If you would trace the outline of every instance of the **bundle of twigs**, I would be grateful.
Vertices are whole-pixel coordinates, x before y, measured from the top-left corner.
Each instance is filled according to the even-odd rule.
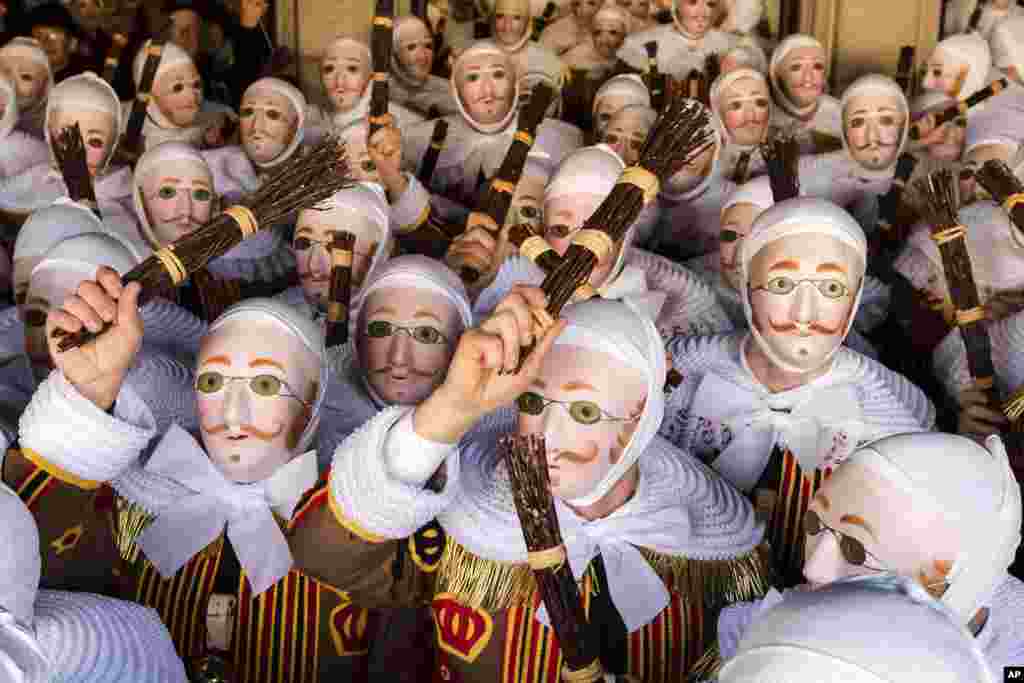
[[[499,444],[509,472],[514,501],[528,551],[528,560],[565,662],[564,680],[594,682],[603,680],[604,672],[599,659],[599,644],[589,625],[581,600],[578,586],[568,563],[550,486],[544,438],[540,436],[505,436]]]
[[[774,202],[777,203],[798,197],[800,192],[799,169],[800,144],[793,135],[782,132],[776,132],[760,148],[762,155],[765,160]]]
[[[242,203],[229,207],[200,228],[158,251],[123,276],[122,283],[139,282],[142,286],[140,304],[147,301],[158,292],[182,285],[191,274],[204,267],[212,260],[223,255],[262,228],[268,228],[293,219],[298,212],[315,206],[352,183],[342,141],[331,135],[302,154],[297,154],[277,168],[258,190]],[[61,352],[80,346],[97,336],[84,330],[69,336],[58,330],[54,332],[55,338],[63,337],[58,345]]]
[[[750,149],[740,153],[733,172],[731,180],[737,185],[745,184],[749,179],[749,171],[753,153]]]
[[[67,189],[69,198],[91,209],[95,215],[102,220],[94,190],[93,179],[88,167],[86,153],[79,123],[78,122],[62,129],[52,144],[53,152]]]
[[[441,153],[444,147],[448,132],[448,122],[442,118],[438,118],[435,122],[431,137],[430,143],[424,155],[417,173],[417,177],[425,186],[429,186],[432,177],[434,173]]]
[[[933,127],[937,128],[961,115],[965,115],[971,108],[997,94],[1008,86],[1008,81],[1005,77],[991,83],[983,89],[960,101],[938,112],[925,116],[933,121]],[[913,123],[909,132],[909,138],[914,141],[919,140],[922,134],[923,120]]]
[[[966,32],[969,33],[977,31],[977,29],[981,19],[985,5],[985,0],[978,0],[977,5],[970,15]]]
[[[517,224],[510,227],[509,234],[509,242],[518,249],[521,255],[527,257],[547,273],[552,272],[563,261],[557,252],[543,236],[534,231],[529,224]]]
[[[918,162],[917,158],[909,153],[904,153],[898,159],[892,184],[888,192],[879,198],[879,215],[878,220],[883,247],[890,253],[895,251],[903,242],[907,227],[901,219],[903,204],[903,194],[906,186]]]
[[[104,63],[103,80],[112,85],[119,66],[123,51],[128,42],[128,38],[122,33],[118,32],[111,37],[111,44],[106,55]]]
[[[146,117],[149,104],[152,98],[151,93],[156,73],[162,58],[163,41],[151,40],[146,49],[146,58],[135,100],[133,102],[125,132],[120,147],[123,154],[135,154],[139,152],[142,130]]]
[[[976,173],[975,178],[988,192],[993,198],[1001,204],[1024,241],[1024,186],[1005,162],[998,160],[989,160],[981,166]]]
[[[477,207],[467,218],[464,232],[474,227],[482,227],[496,237],[507,216],[515,189],[519,181],[529,153],[534,143],[536,133],[554,96],[554,89],[542,83],[535,86],[528,103],[519,114],[517,128],[514,138],[499,169],[490,182]],[[480,278],[480,274],[491,264],[466,261],[462,263],[451,264],[453,268],[457,268],[465,281],[471,284]]]
[[[372,84],[369,107],[369,138],[373,136],[376,131],[390,124],[388,112],[390,64],[393,41],[394,0],[377,0],[371,39],[371,52],[373,65]]]
[[[958,184],[950,170],[939,170],[914,184],[920,199],[919,211],[931,227],[932,238],[938,246],[949,291],[955,308],[955,321],[960,330],[967,351],[968,367],[977,387],[987,394],[991,405],[1000,406],[994,390],[994,370],[991,354],[991,343],[983,323],[986,316],[980,300],[966,243],[966,230],[958,218]]]
[[[721,62],[718,54],[712,52],[705,58],[704,65],[704,76],[709,88],[721,74]]]
[[[599,261],[610,256],[642,209],[645,201],[653,201],[660,183],[682,164],[700,155],[713,143],[707,110],[697,102],[683,99],[673,102],[655,123],[641,152],[638,165],[626,169],[609,195],[575,235],[560,266],[546,278],[542,286],[549,299],[548,312],[556,317],[578,287],[585,283]]]
[[[660,74],[657,61],[658,49],[658,45],[657,41],[648,41],[644,45],[648,60],[647,63],[646,83],[651,95],[651,106],[658,112],[662,111],[665,105],[665,95],[666,87],[664,75]]]
[[[902,46],[898,62],[897,73],[894,79],[903,91],[909,95],[910,89],[912,83],[913,65],[915,50],[913,46]]]
[[[345,344],[348,339],[349,308],[351,293],[352,272],[354,249],[356,238],[353,233],[346,231],[336,231],[333,236],[329,248],[332,264],[325,333],[326,348],[330,348]]]

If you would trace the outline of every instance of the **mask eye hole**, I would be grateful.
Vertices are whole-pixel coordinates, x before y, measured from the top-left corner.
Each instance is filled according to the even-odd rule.
[[[517,405],[520,412],[531,415],[539,415],[543,411],[544,405],[543,398],[538,394],[534,392],[525,392],[517,398]]]
[[[390,336],[393,332],[391,324],[386,321],[377,320],[373,321],[370,321],[367,326],[367,333],[370,337],[379,338]]]
[[[40,309],[33,308],[25,311],[24,316],[24,321],[26,326],[35,327],[43,327],[46,323],[47,313]]]
[[[203,393],[215,393],[221,390],[224,384],[224,376],[220,373],[211,371],[202,373],[196,378],[196,389]]]
[[[601,416],[601,410],[595,403],[588,401],[575,401],[570,406],[570,415],[576,421],[582,424],[589,425],[594,424],[600,420]]]
[[[278,395],[281,389],[282,381],[278,378],[272,375],[259,375],[250,379],[250,385],[254,393],[260,396],[269,397]]]
[[[443,335],[435,328],[428,326],[418,326],[413,329],[413,339],[419,343],[433,345],[442,343],[444,339]]]
[[[740,235],[735,231],[726,229],[720,232],[720,241],[730,243],[738,241]]]

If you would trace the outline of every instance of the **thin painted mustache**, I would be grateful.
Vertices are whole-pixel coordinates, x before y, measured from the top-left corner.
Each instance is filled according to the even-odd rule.
[[[284,426],[280,425],[275,432],[267,432],[250,425],[244,425],[239,429],[243,433],[263,441],[269,442],[275,439],[283,432]],[[227,431],[229,426],[222,424],[209,428],[203,425],[203,430],[209,435],[217,435]]]
[[[412,366],[408,366],[408,370],[411,375],[423,378],[433,378],[438,372],[427,372],[421,371]],[[371,370],[370,374],[389,374],[394,370],[393,366],[387,366],[377,369]]]
[[[898,146],[898,143],[872,142],[868,143],[859,147],[855,146],[853,147],[858,151],[860,151],[877,148],[894,148]]]
[[[800,326],[795,323],[779,323],[769,320],[769,325],[774,332],[781,333],[795,332],[800,330]],[[833,335],[839,332],[840,327],[831,328],[819,322],[815,321],[806,327],[811,331],[825,335]]]
[[[573,464],[581,465],[591,463],[596,459],[598,453],[596,450],[593,456],[585,456],[572,451],[558,451],[549,461],[549,467],[553,467],[557,468],[559,463],[563,460]]]

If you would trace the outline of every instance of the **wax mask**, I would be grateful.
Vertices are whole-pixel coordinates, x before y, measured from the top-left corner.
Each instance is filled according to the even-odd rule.
[[[765,82],[752,78],[741,78],[725,88],[720,97],[718,107],[731,139],[736,143],[742,145],[756,145],[762,142],[767,131],[770,114],[770,96]]]
[[[542,177],[524,175],[517,184],[510,207],[509,216],[506,221],[509,225],[526,224],[539,232],[542,228],[544,212],[543,207],[543,198],[546,179]]]
[[[343,42],[330,48],[326,53],[321,64],[321,81],[325,92],[337,112],[349,111],[358,104],[368,85],[372,71],[368,55],[363,47],[350,42]]]
[[[430,73],[434,58],[433,37],[425,26],[419,22],[410,22],[403,30],[398,42],[399,51],[398,57],[402,66],[410,75],[419,80],[425,79]]]
[[[694,190],[703,182],[710,172],[717,149],[717,145],[712,145],[687,163],[678,167],[665,184],[667,190],[673,194],[682,194]]]
[[[966,137],[967,120],[965,116],[960,116],[955,119],[947,122],[936,128],[928,135],[922,138],[920,142],[927,150],[928,155],[937,160],[950,162],[959,160],[962,154]]]
[[[261,88],[246,93],[240,108],[240,133],[243,146],[249,158],[258,163],[269,163],[282,154],[288,147],[297,131],[298,114],[286,96]]]
[[[510,68],[506,59],[496,54],[481,54],[463,60],[456,76],[456,83],[459,96],[468,114],[479,124],[494,124],[503,120],[511,108],[515,92],[515,75]]]
[[[645,117],[643,109],[633,107],[628,107],[615,114],[603,132],[601,141],[610,146],[622,159],[627,166],[636,164],[649,132],[649,120]]]
[[[865,168],[871,170],[882,170],[892,165],[899,150],[906,120],[895,97],[879,94],[866,94],[850,98],[843,112],[844,122],[844,132],[852,158]]]
[[[170,36],[173,43],[180,47],[194,59],[198,56],[201,24],[201,20],[198,14],[190,9],[180,9],[171,14]]]
[[[833,237],[818,233],[808,233],[783,237],[767,244],[753,256],[749,268],[749,291],[754,325],[761,336],[761,340],[778,358],[801,371],[810,372],[821,367],[843,340],[860,284],[857,278],[858,258],[853,249]]]
[[[719,245],[721,270],[730,286],[738,291],[742,286],[742,276],[739,252],[743,240],[750,232],[752,224],[763,211],[761,207],[750,203],[737,203],[724,210],[721,219],[721,231]]]
[[[114,118],[111,114],[89,110],[76,111],[65,109],[55,109],[50,116],[50,139],[54,141],[63,129],[78,123],[80,127],[85,145],[87,164],[91,174],[95,176],[98,169],[102,168],[111,151],[117,135]]]
[[[957,531],[946,522],[939,511],[924,501],[916,499],[862,463],[845,463],[825,482],[809,505],[809,511],[820,519],[820,533],[806,536],[804,575],[813,586],[820,586],[844,577],[872,573],[880,569],[892,571],[916,579],[932,590],[941,587],[934,561],[950,562],[956,557],[960,544]],[[863,565],[850,561],[860,559],[851,550],[858,542],[866,552]]]
[[[712,26],[718,6],[717,0],[676,0],[678,20],[687,36],[698,39],[702,38]]]
[[[542,434],[545,438],[552,494],[562,499],[577,499],[589,494],[618,460],[634,432],[646,398],[646,384],[641,374],[610,355],[578,346],[556,345],[545,357],[540,375],[517,402],[519,434]]]
[[[18,101],[19,110],[23,111],[36,105],[45,94],[48,86],[49,78],[47,70],[43,65],[26,57],[16,56],[7,56],[0,59],[0,70],[8,76],[15,85]]]
[[[211,460],[227,478],[237,482],[254,482],[267,478],[292,458],[292,452],[309,419],[317,388],[318,366],[315,358],[298,339],[271,322],[238,320],[228,322],[204,339],[200,350],[195,379],[197,405],[202,439]]]
[[[573,13],[581,25],[585,26],[589,23],[600,8],[601,3],[597,0],[575,0],[572,4],[572,9]]]
[[[443,295],[421,289],[386,287],[374,291],[364,300],[360,314],[357,343],[360,362],[369,384],[379,397],[390,404],[411,405],[421,402],[443,381],[454,351],[461,325],[459,315],[454,305]]]
[[[595,50],[599,56],[605,59],[613,59],[625,40],[626,30],[622,23],[613,17],[602,17],[594,20],[592,38]]]
[[[31,36],[41,44],[48,58],[52,72],[56,74],[67,66],[71,49],[71,37],[64,28],[55,26],[38,25],[32,28]]]
[[[941,50],[935,50],[927,62],[921,87],[926,91],[938,91],[955,98],[959,93],[966,75],[967,66],[953,59]]]
[[[523,38],[524,32],[528,30],[530,18],[528,8],[528,4],[524,3],[505,0],[499,0],[496,4],[494,21],[495,27],[495,37],[498,43],[504,46],[514,46]]]
[[[825,92],[826,77],[825,56],[822,50],[814,46],[797,48],[789,51],[778,68],[777,75],[789,100],[799,107],[803,108],[811,106]]]
[[[545,238],[560,255],[564,255],[570,245],[574,234],[596,210],[604,200],[604,196],[581,192],[577,194],[564,195],[545,202],[544,217],[546,225]],[[617,249],[608,258],[601,261],[594,268],[589,281],[593,286],[598,287],[602,285],[613,267],[617,256]]]
[[[186,127],[193,125],[203,98],[203,86],[197,69],[194,64],[184,63],[166,70],[154,85],[154,96],[157,107],[175,126]]]
[[[192,232],[209,221],[214,204],[213,179],[209,169],[195,163],[184,160],[176,160],[160,164],[147,174],[142,183],[144,206],[153,232],[162,247]]]
[[[325,311],[330,288],[331,262],[329,248],[331,240],[337,231],[343,229],[354,234],[356,238],[352,266],[352,291],[353,297],[364,280],[382,236],[378,228],[358,212],[343,206],[327,210],[305,210],[300,213],[296,226],[293,244],[301,284],[307,301]]]
[[[620,110],[626,105],[634,103],[634,99],[626,95],[608,95],[601,98],[597,104],[594,114],[594,122],[597,132],[601,132],[605,126],[607,126],[614,114]]]

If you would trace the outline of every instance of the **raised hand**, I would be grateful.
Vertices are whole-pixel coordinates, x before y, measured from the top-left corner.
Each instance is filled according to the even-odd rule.
[[[961,392],[957,398],[961,410],[958,416],[958,433],[965,436],[986,436],[999,433],[1002,429],[1008,427],[1008,421],[1003,413],[989,405],[986,394],[974,386]]]
[[[539,375],[543,360],[565,325],[561,320],[542,326],[537,319],[546,319],[546,297],[540,288],[516,285],[495,309],[492,315],[478,327],[467,331],[461,337],[444,383],[415,410],[414,425],[417,434],[429,440],[444,443],[455,443],[482,417],[499,408],[512,404]],[[535,337],[539,337],[537,345],[525,362],[519,373],[515,373],[522,350],[534,342]]]
[[[72,296],[65,300],[61,308],[52,309],[47,318],[46,331],[50,355],[56,366],[79,392],[102,410],[109,410],[115,401],[128,370],[133,364],[142,343],[143,325],[138,309],[138,302],[141,286],[135,282],[123,288],[119,274],[107,267],[99,267],[95,280],[83,281]],[[56,329],[75,334],[84,327],[93,332],[101,331],[105,323],[113,323],[108,331],[82,347],[62,352],[58,348],[59,339],[55,339],[53,334]]]
[[[391,201],[396,201],[406,190],[408,181],[401,170],[402,158],[402,139],[400,131],[395,127],[390,125],[377,130],[370,139],[367,146],[367,151],[371,159],[375,164],[381,180]]]

